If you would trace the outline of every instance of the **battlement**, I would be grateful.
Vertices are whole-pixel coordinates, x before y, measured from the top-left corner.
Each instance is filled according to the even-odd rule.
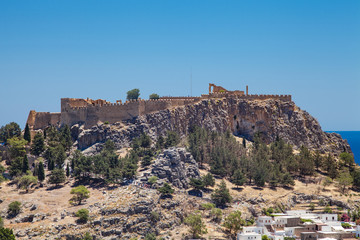
[[[131,119],[135,117],[162,110],[170,109],[176,107],[197,103],[204,99],[231,97],[253,100],[277,99],[285,101],[291,101],[291,95],[248,95],[248,86],[246,86],[246,92],[238,90],[230,91],[220,86],[213,84],[209,84],[209,93],[201,95],[200,97],[180,96],[175,97],[171,96],[164,96],[157,99],[150,99],[146,100],[142,99],[122,101],[118,100],[114,103],[101,99],[94,100],[89,98],[85,99],[79,98],[61,98],[61,113],[55,113],[30,111],[27,122],[32,129],[42,129],[50,125],[64,125],[62,124],[72,125],[76,123],[84,123],[86,127],[91,127],[99,122],[106,122],[113,123]]]

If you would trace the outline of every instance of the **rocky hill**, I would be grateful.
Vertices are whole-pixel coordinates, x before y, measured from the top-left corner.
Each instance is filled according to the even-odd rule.
[[[198,103],[161,111],[134,118],[130,121],[112,124],[98,124],[86,130],[81,126],[75,124],[72,128],[73,137],[77,139],[77,146],[81,149],[88,153],[97,152],[103,142],[109,139],[115,142],[118,148],[128,147],[133,139],[145,131],[152,139],[156,141],[157,137],[165,134],[168,130],[175,131],[181,136],[185,136],[192,125],[198,125],[209,130],[220,132],[230,131],[237,135],[243,136],[251,141],[256,132],[261,132],[265,141],[269,143],[280,137],[297,149],[303,145],[312,150],[318,150],[322,153],[331,153],[335,155],[345,151],[351,152],[349,144],[336,133],[327,133],[323,131],[317,120],[308,113],[296,106],[294,102],[273,99],[263,100],[251,100],[232,97],[204,100]]]

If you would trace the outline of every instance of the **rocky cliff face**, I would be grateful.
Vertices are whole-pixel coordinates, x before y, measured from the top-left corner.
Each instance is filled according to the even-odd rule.
[[[268,143],[275,140],[277,135],[296,147],[305,146],[313,150],[318,150],[323,153],[328,152],[332,153],[336,155],[344,151],[351,152],[350,145],[337,134],[323,132],[317,120],[308,113],[297,107],[294,102],[270,99],[268,100],[248,100],[237,98],[224,98],[222,99],[216,99],[204,100],[196,104],[161,111],[137,117],[130,121],[110,125],[100,124],[96,125],[89,129],[85,130],[80,126],[75,125],[72,129],[78,140],[77,145],[80,149],[85,150],[90,153],[98,150],[107,139],[114,141],[118,148],[126,147],[130,145],[132,139],[145,132],[155,141],[159,135],[165,135],[168,130],[176,131],[181,136],[185,136],[188,130],[191,125],[198,125],[213,131],[224,132],[228,130],[233,132],[236,135],[241,135],[251,140],[256,132],[261,132]]]

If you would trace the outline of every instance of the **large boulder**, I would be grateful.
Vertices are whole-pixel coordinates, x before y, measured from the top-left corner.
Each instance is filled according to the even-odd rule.
[[[174,186],[178,188],[189,188],[189,178],[199,178],[200,174],[197,162],[194,159],[192,155],[183,148],[171,147],[173,148],[165,149],[161,155],[160,153],[152,166],[152,174],[156,176],[160,179],[166,179]]]

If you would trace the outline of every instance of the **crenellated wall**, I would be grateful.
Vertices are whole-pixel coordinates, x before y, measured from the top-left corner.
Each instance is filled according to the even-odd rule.
[[[200,97],[162,97],[158,99],[146,100],[142,100],[142,99],[127,101],[123,103],[119,100],[114,104],[102,99],[93,100],[88,98],[87,99],[73,98],[61,98],[61,113],[55,113],[30,111],[27,123],[33,130],[42,129],[50,125],[55,125],[57,126],[65,124],[70,126],[77,123],[84,123],[86,128],[88,128],[98,123],[99,121],[113,123],[126,120],[129,120],[135,117],[163,110],[196,103],[204,99],[221,98],[235,98],[255,100],[277,99],[287,101],[291,101],[291,95],[245,95],[244,91],[229,91],[224,88],[209,83],[209,94],[205,94]]]
[[[134,100],[123,103],[119,101],[115,103],[95,104],[90,104],[78,99],[61,99],[61,106],[62,111],[61,116],[61,124],[72,125],[78,123],[85,123],[85,128],[95,125],[98,121],[113,123],[131,119],[137,116],[144,115],[150,113],[175,107],[182,106],[200,101],[200,97],[187,98],[183,97],[172,98],[168,97],[151,100]]]

